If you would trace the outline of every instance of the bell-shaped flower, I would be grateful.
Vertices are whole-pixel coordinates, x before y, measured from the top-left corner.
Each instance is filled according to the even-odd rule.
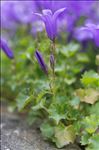
[[[2,49],[9,58],[12,59],[14,56],[13,51],[9,48],[7,44],[4,40],[0,39],[0,49]]]
[[[99,46],[99,24],[97,25],[91,23],[87,23],[89,24],[86,24],[84,28],[82,29],[85,30],[89,31],[92,35],[93,38],[96,45],[97,46]]]
[[[48,70],[47,66],[44,61],[42,54],[37,50],[36,49],[35,56],[41,68],[46,75],[48,75]]]
[[[50,39],[50,40],[54,41],[57,35],[57,22],[58,18],[60,15],[61,14],[66,10],[66,8],[63,8],[59,9],[53,13],[51,13],[53,12],[49,9],[42,10],[42,14],[36,13],[34,14],[40,17],[45,24],[46,31],[48,36]]]
[[[76,39],[80,40],[78,41],[83,41],[91,39],[92,41],[93,39],[97,47],[98,46],[99,48],[99,25],[96,25],[92,23],[87,23],[87,25],[86,23],[84,27],[79,27],[81,28],[76,29],[75,35],[74,35]]]

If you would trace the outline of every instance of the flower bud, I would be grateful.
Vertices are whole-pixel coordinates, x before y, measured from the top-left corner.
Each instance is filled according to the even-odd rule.
[[[11,60],[14,56],[13,51],[9,48],[7,44],[4,40],[0,39],[0,47]]]
[[[46,75],[48,75],[48,71],[47,66],[45,63],[41,53],[37,50],[36,49],[35,56],[41,68]]]
[[[53,70],[54,70],[54,66],[55,62],[54,55],[52,53],[50,56],[50,65]]]

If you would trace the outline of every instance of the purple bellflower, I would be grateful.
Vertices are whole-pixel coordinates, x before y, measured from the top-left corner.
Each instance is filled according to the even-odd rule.
[[[85,31],[83,27],[77,27],[74,32],[74,36],[78,41],[82,42],[86,40],[92,39],[92,33],[91,35],[90,31],[86,30]]]
[[[0,47],[10,59],[14,58],[14,56],[13,51],[9,48],[7,44],[4,40],[0,39]]]
[[[57,22],[59,15],[63,13],[66,9],[67,8],[62,8],[54,12],[54,15],[50,9],[46,9],[42,10],[42,13],[44,14],[35,13],[35,15],[39,16],[43,21],[45,24],[46,31],[48,36],[50,40],[54,41],[57,35]]]
[[[36,20],[36,17],[32,15],[32,10],[36,11],[37,10],[35,4],[35,2],[33,1],[17,1],[19,0],[13,1],[14,0],[10,1],[9,0],[7,1],[2,1],[1,4],[1,14],[2,12],[1,19],[1,24],[2,28],[6,29],[10,29],[13,30],[17,29],[18,25],[23,25],[30,24]]]
[[[92,23],[88,23],[83,27],[77,28],[75,31],[74,37],[79,41],[84,42],[82,41],[94,40],[94,41],[97,47],[98,46],[99,48],[99,25],[96,25]]]
[[[97,47],[98,46],[99,48],[99,24],[97,25],[90,23],[88,24],[86,24],[85,27],[82,28],[82,30],[84,30],[89,31],[92,35],[92,37]]]
[[[41,68],[46,75],[48,75],[48,69],[46,64],[45,63],[41,53],[37,50],[36,49],[35,56]]]

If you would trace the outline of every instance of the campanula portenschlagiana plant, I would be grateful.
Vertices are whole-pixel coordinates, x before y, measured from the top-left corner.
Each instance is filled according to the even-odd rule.
[[[98,132],[99,128],[99,47],[99,23],[98,2],[94,1],[53,1],[36,1],[23,2],[15,1],[16,2],[8,1],[2,2],[1,8],[3,14],[1,19],[2,35],[8,39],[14,52],[15,58],[12,62],[2,54],[3,59],[1,59],[2,65],[1,74],[2,94],[3,100],[5,99],[9,100],[9,106],[12,99],[11,104],[19,111],[25,111],[24,114],[29,113],[28,118],[28,122],[32,125],[34,121],[40,119],[39,125],[41,132],[45,139],[53,142],[59,149],[69,144],[74,143],[82,150],[82,145],[85,150],[99,150],[99,136]],[[13,58],[13,51],[9,47],[7,42],[1,42],[1,48],[9,58]],[[37,65],[34,56],[36,57],[38,63]],[[45,77],[42,71],[43,71],[46,75]],[[45,33],[47,33],[47,39]],[[41,69],[38,69],[39,65]]]
[[[53,63],[52,71],[53,69],[53,74],[54,72],[54,67],[55,53],[55,39],[57,35],[57,21],[59,16],[64,12],[65,12],[66,8],[60,8],[62,9],[58,9],[58,10],[54,12],[54,15],[50,9],[48,9],[42,10],[42,13],[44,14],[35,13],[35,15],[39,16],[41,18],[45,25],[46,30],[48,37],[52,42],[52,46],[51,53],[52,53],[50,59],[51,63],[51,67]]]

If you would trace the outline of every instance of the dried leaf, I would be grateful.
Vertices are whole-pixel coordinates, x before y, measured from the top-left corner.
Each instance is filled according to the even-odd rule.
[[[99,100],[99,91],[91,88],[87,89],[83,90],[85,89],[80,89],[76,90],[76,96],[80,97],[80,99],[81,101],[86,103],[93,104],[98,100]]]
[[[55,141],[58,148],[61,148],[66,145],[70,143],[74,143],[75,138],[76,136],[75,135],[75,131],[73,126],[71,125],[70,125],[66,127],[60,126],[56,127],[55,130]]]

